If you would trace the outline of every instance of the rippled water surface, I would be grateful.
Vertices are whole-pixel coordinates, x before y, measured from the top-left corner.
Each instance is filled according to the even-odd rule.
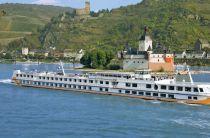
[[[138,99],[133,99],[122,97],[106,96],[90,94],[86,94],[75,92],[68,92],[51,90],[28,88],[19,87],[9,84],[13,69],[31,70],[37,68],[37,65],[12,65],[0,64],[0,137],[5,138],[23,137],[27,138],[48,137],[115,137],[161,137],[159,138],[166,137],[190,137],[210,137],[210,106],[194,106],[172,103],[168,103],[156,101],[146,101]],[[206,81],[210,82],[210,75],[195,75],[193,78],[198,81]],[[57,70],[57,65],[40,65],[38,69],[51,70]]]

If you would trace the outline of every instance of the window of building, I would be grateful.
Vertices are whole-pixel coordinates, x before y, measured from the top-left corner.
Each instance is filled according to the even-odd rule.
[[[178,86],[177,89],[179,91],[183,91],[183,87]]]
[[[146,84],[146,88],[151,88],[152,87],[151,84]]]
[[[144,92],[138,92],[139,95],[143,96],[144,94]]]
[[[185,91],[187,92],[191,92],[191,87],[185,87]]]
[[[137,85],[138,84],[134,83],[133,82],[132,87],[137,87]]]
[[[151,93],[150,92],[146,92],[146,96],[151,96]]]
[[[167,86],[166,88],[166,85],[161,85],[161,89],[164,90],[166,90]]]
[[[174,95],[170,94],[169,95],[168,97],[171,99],[175,99]]]
[[[132,85],[130,83],[126,83],[126,87],[130,87]]]
[[[157,90],[158,90],[158,85],[154,85],[154,89]]]
[[[158,97],[158,93],[153,93],[154,98],[155,97]]]
[[[165,98],[166,96],[166,94],[160,94],[161,97]]]
[[[136,95],[137,93],[137,91],[131,91],[133,92],[131,93]]]
[[[169,86],[169,90],[174,90],[175,89],[174,86]]]
[[[126,90],[125,92],[126,94],[130,94],[130,91]]]
[[[199,92],[198,89],[199,88],[194,88],[194,92]]]

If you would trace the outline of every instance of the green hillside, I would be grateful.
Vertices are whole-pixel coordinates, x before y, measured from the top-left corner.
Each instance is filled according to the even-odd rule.
[[[68,8],[52,6],[33,5],[25,4],[0,4],[0,12],[4,11],[7,14],[3,15],[0,14],[0,43],[4,45],[5,45],[14,40],[25,37],[32,34],[37,33],[37,29],[44,27],[45,24],[49,22],[53,16],[57,16],[63,12],[72,11],[72,9]]]
[[[144,26],[148,26],[155,45],[159,42],[172,50],[176,50],[178,51],[193,46],[195,42],[198,38],[210,41],[210,0],[144,0],[141,3],[113,10],[109,12],[104,12],[102,17],[92,18],[85,20],[79,20],[75,19],[69,14],[59,16],[55,18],[48,24],[44,27],[40,33],[40,41],[44,47],[54,46],[59,49],[68,48],[84,48],[86,49],[98,47],[113,47],[118,49],[122,49],[126,43],[134,47],[138,46],[138,37],[142,34]]]

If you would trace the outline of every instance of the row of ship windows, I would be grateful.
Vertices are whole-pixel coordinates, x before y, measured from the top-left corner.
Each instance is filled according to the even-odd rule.
[[[50,80],[63,81],[68,82],[66,81],[73,82],[80,82],[89,83],[87,82],[92,83],[94,83],[94,81],[92,80],[87,81],[89,80],[76,79],[73,79],[69,78],[71,79],[65,78],[51,77],[43,77],[39,76],[39,79],[42,80]],[[20,78],[21,77],[33,78],[33,75],[24,75],[20,74]],[[100,84],[107,84],[108,86],[109,82],[110,81],[99,81]],[[19,74],[15,75],[18,77],[19,77]],[[95,82],[96,83],[98,83],[97,79]]]
[[[144,96],[150,96],[157,97],[166,98],[175,99],[175,96],[172,94],[157,93],[147,92],[143,92],[131,91],[127,90],[126,89],[125,94],[130,94]],[[188,96],[188,99],[197,100],[199,99],[195,96]],[[121,90],[118,91],[121,93]]]
[[[170,90],[174,91],[176,89],[178,91],[193,92],[199,92],[200,89],[200,92],[204,92],[203,88],[199,88],[193,87],[195,88],[190,87],[186,87],[178,86],[174,87],[176,86],[168,86],[168,89],[166,85],[161,85],[160,88],[162,90]],[[132,87],[137,88],[138,87],[137,83],[131,83],[133,84],[129,83],[124,84],[127,86],[125,87]],[[150,84],[146,84],[146,88],[148,89],[152,89],[152,85]],[[154,89],[157,90],[159,89],[159,86],[158,85],[154,85]]]
[[[82,86],[78,85],[62,84],[55,83],[39,82],[33,82],[33,85],[42,86],[47,86],[61,88],[68,88],[88,90],[92,90],[92,87],[90,86]],[[147,92],[141,92],[133,91],[125,90],[124,92],[125,94],[129,94],[143,96],[150,96],[157,97],[166,98],[175,99],[174,95],[172,94],[157,93]],[[109,90],[109,88],[99,88],[99,91],[103,91],[108,92]],[[188,96],[188,100],[189,99],[197,100],[197,97],[193,96]],[[30,81],[27,81],[23,80],[22,83],[25,84],[30,84]],[[118,90],[119,93],[122,93],[123,90]]]

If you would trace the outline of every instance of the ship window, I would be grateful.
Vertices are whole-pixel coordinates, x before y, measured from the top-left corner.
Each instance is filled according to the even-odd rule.
[[[130,91],[126,90],[125,92],[126,94],[130,94]]]
[[[151,84],[146,84],[146,88],[151,88],[152,87]]]
[[[87,80],[84,80],[85,83],[87,83]]]
[[[169,94],[171,95],[167,96],[171,99],[175,99],[174,95]]]
[[[194,100],[198,100],[198,98],[197,97],[193,97]]]
[[[144,92],[139,92],[138,94],[142,96],[144,95]]]
[[[79,78],[79,82],[82,82],[81,78],[80,80]]]
[[[82,86],[84,87],[82,88],[86,90],[86,86]]]
[[[179,91],[183,91],[183,87],[178,86],[177,89]]]
[[[89,90],[92,90],[92,87],[89,87]]]
[[[33,75],[31,75],[31,78],[33,78]]]
[[[76,85],[75,85],[72,87],[76,89]]]
[[[16,77],[20,76],[18,75],[20,74],[16,74]]]
[[[72,80],[73,79],[69,79],[70,83]]]
[[[20,77],[22,77],[22,74],[20,74]]]
[[[200,87],[200,92],[204,92],[202,87],[201,89]]]
[[[137,85],[138,84],[134,83],[133,82],[132,87],[137,87]]]
[[[74,78],[74,82],[77,82],[76,78],[75,80]]]
[[[26,77],[26,75],[23,76]]]
[[[166,85],[161,85],[161,89],[164,90],[166,90],[167,86],[166,88]]]
[[[105,91],[108,92],[108,88],[105,88]]]
[[[137,91],[131,91],[133,92],[131,93],[136,95],[137,93]]]
[[[161,94],[160,96],[165,98],[166,96],[166,94]]]
[[[174,86],[169,86],[169,90],[174,90]]]
[[[81,89],[81,86],[78,86],[79,89]]]
[[[191,92],[191,87],[185,87],[185,91],[187,92]]]
[[[40,79],[41,79],[40,75],[39,78]]]
[[[67,78],[64,78],[64,81],[67,81]]]
[[[188,96],[188,99],[192,99],[192,97],[190,96]]]
[[[93,80],[89,80],[89,83],[93,83]]]
[[[156,90],[158,90],[158,85],[155,85],[154,88]]]
[[[54,80],[53,76],[52,78],[51,76],[51,80]]]
[[[103,88],[100,88],[100,91],[103,91]]]
[[[28,78],[31,76],[27,75]]]
[[[51,83],[50,86],[53,86],[53,83]]]
[[[126,83],[126,87],[130,87],[132,85],[130,83]]]
[[[158,97],[158,93],[153,93],[153,96]]]
[[[47,80],[49,80],[49,77],[47,77]]]
[[[194,88],[194,92],[198,92],[198,88]]]
[[[58,78],[55,78],[55,80],[58,80]]]
[[[42,78],[45,80],[45,77]]]
[[[103,84],[103,81],[100,81],[100,84]]]
[[[67,88],[67,85],[65,84],[64,83],[64,87]]]
[[[109,83],[109,81],[106,81],[107,86]]]
[[[60,78],[60,82],[61,81],[64,79]]]
[[[119,90],[119,93],[122,93],[122,90]]]
[[[151,93],[150,92],[146,92],[146,96],[151,96]]]

